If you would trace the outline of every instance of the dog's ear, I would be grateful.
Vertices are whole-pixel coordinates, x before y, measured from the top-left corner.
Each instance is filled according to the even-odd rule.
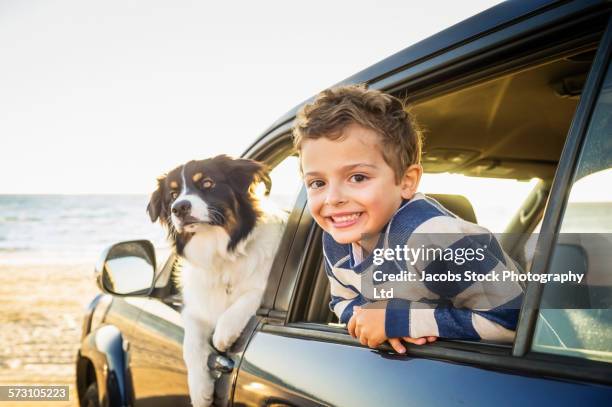
[[[161,215],[163,221],[162,211],[164,207],[163,202],[163,192],[164,186],[163,186],[166,176],[166,175],[157,178],[157,188],[152,194],[149,202],[147,206],[147,211],[149,215],[152,222],[155,222]]]
[[[246,159],[236,159],[226,162],[229,167],[228,176],[229,182],[236,190],[247,193],[252,185],[261,182],[265,183],[266,189],[266,195],[269,195],[272,185],[269,173],[269,167],[263,163],[254,160]]]

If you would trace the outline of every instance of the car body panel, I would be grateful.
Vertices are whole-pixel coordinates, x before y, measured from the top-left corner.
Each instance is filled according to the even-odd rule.
[[[130,369],[133,381],[134,401],[134,406],[190,406],[189,394],[187,382],[187,371],[182,356],[183,326],[179,311],[168,306],[157,299],[145,299],[138,321],[133,330],[133,336],[138,339],[131,342],[129,350],[130,364]],[[158,379],[163,376],[163,380]]]
[[[494,404],[498,406],[537,405],[574,406],[579,405],[606,405],[612,398],[612,388],[607,386],[525,375],[524,372],[485,368],[471,365],[419,357],[397,355],[361,347],[265,332],[257,332],[245,354],[235,391],[234,404],[242,406],[287,405],[380,406],[420,405],[425,406],[443,405],[448,406],[481,406]]]

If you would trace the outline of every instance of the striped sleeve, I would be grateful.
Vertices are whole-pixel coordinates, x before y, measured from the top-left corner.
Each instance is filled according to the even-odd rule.
[[[408,336],[416,338],[427,336],[434,336],[452,339],[480,340],[479,339],[508,342],[513,340],[519,309],[505,309],[482,311],[476,311],[464,308],[444,307],[428,307],[428,304],[416,303],[401,299],[392,299],[387,305],[385,317],[385,333],[388,338],[403,337]]]
[[[361,306],[368,302],[361,294],[351,287],[343,284],[336,278],[332,271],[333,268],[325,258],[325,269],[330,285],[331,300],[329,304],[330,309],[335,313],[341,323],[348,323],[353,314],[353,310],[354,306]]]
[[[387,337],[412,337],[435,336],[453,339],[481,339],[506,342],[513,340],[523,293],[520,284],[512,282],[479,282],[460,280],[451,282],[430,281],[425,283],[429,291],[440,297],[434,302],[413,302],[403,299],[394,299],[387,304],[385,320],[385,330]],[[459,266],[453,262],[438,260],[425,265],[424,272],[430,276],[449,272],[463,275],[464,270],[469,270],[478,275],[487,274],[514,266],[513,262],[504,252],[494,236],[489,233],[464,234],[447,247],[481,249],[486,254],[484,259]],[[438,219],[446,224],[449,219]]]

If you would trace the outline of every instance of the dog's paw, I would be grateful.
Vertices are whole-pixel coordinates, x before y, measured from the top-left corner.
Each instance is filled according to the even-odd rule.
[[[223,352],[227,351],[232,344],[235,339],[226,333],[221,330],[215,330],[213,337],[213,345],[218,351]]]
[[[227,351],[230,347],[240,335],[241,331],[237,329],[231,323],[227,323],[225,319],[220,318],[215,329],[212,340],[214,346],[218,351],[223,352]]]

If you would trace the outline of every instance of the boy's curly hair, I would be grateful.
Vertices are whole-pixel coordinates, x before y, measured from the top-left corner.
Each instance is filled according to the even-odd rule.
[[[304,105],[297,114],[293,130],[293,138],[294,146],[299,153],[304,141],[316,139],[323,137],[333,140],[342,139],[344,129],[351,124],[357,124],[375,131],[380,137],[382,154],[385,161],[394,171],[396,183],[399,183],[406,169],[413,164],[420,164],[422,144],[422,135],[414,118],[405,108],[403,103],[397,98],[377,90],[368,89],[363,85],[351,85],[331,88],[319,93],[312,103]]]

